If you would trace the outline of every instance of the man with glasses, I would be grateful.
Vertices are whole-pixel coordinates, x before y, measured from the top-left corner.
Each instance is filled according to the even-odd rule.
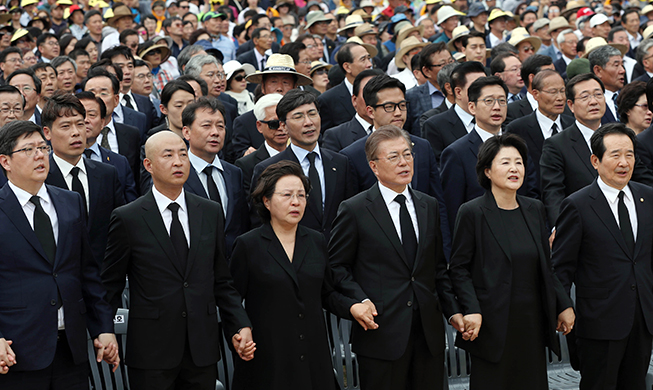
[[[526,94],[520,93],[517,95],[520,99],[515,98],[513,101],[509,100],[506,122],[506,125],[515,119],[527,116],[537,109],[538,103],[534,98],[532,92],[532,80],[536,74],[543,70],[548,69],[555,70],[551,57],[545,55],[537,54],[528,58],[521,64],[520,71],[520,79],[526,89]],[[570,117],[573,114],[565,107],[566,112]]]
[[[577,49],[578,39],[572,29],[566,29],[561,31],[556,39],[561,53],[561,58],[554,62],[554,66],[557,72],[566,79],[566,69],[570,62],[577,57]]]
[[[135,60],[134,63],[133,80],[131,90],[132,93],[136,95],[148,97],[155,109],[159,118],[161,117],[161,113],[159,105],[161,103],[160,99],[156,98],[153,93],[154,89],[153,82],[153,76],[149,64],[141,60]]]
[[[495,57],[490,64],[491,74],[500,77],[508,89],[508,103],[510,103],[522,100],[524,96],[521,94],[524,84],[521,75],[522,64],[516,54],[509,52],[504,52]]]
[[[36,107],[40,99],[41,87],[41,81],[39,80],[31,69],[19,69],[11,74],[7,80],[8,85],[14,86],[19,89],[25,100],[25,105],[22,117],[19,119],[26,120],[41,125],[41,114]]]
[[[22,68],[23,64],[22,52],[19,48],[13,47],[9,47],[0,52],[0,69],[2,73],[0,76],[0,84],[6,84],[6,80],[8,76],[16,70]]]
[[[454,227],[458,210],[462,204],[483,195],[485,191],[478,182],[476,167],[478,150],[482,143],[492,137],[501,133],[501,128],[506,116],[508,88],[499,76],[480,77],[471,84],[468,89],[468,109],[475,119],[474,128],[469,133],[445,148],[441,156],[441,172],[445,203],[447,207],[448,219],[452,232]],[[527,176],[524,184],[518,191],[519,195],[536,196],[537,177],[534,171],[534,166],[530,164],[527,167]]]
[[[41,55],[38,62],[42,62],[49,63],[53,59],[59,55],[60,51],[58,40],[56,35],[47,32],[40,35],[37,39],[36,44],[38,51]]]
[[[420,54],[420,68],[427,81],[425,84],[412,88],[406,92],[406,99],[409,103],[407,120],[404,129],[412,134],[419,136],[421,135],[421,129],[419,123],[420,116],[425,112],[441,105],[445,97],[437,80],[437,76],[442,67],[455,61],[443,42],[426,45],[422,50]]]
[[[236,60],[242,64],[247,63],[252,65],[256,70],[263,71],[266,67],[266,63],[269,56],[272,42],[272,34],[268,29],[262,28],[256,28],[253,32],[251,37],[255,47],[253,49],[238,56]]]
[[[637,49],[636,60],[644,70],[643,74],[633,81],[642,81],[646,82],[650,79],[653,74],[653,39],[646,39],[640,43]]]
[[[26,102],[24,97],[21,93],[19,89],[11,85],[0,86],[0,129],[6,124],[10,122],[22,119]]]
[[[315,98],[310,92],[293,89],[284,95],[277,105],[276,112],[281,124],[280,128],[288,133],[291,143],[286,149],[275,156],[269,158],[255,166],[250,188],[256,188],[257,180],[265,168],[277,162],[284,160],[293,161],[300,164],[305,174],[311,180],[312,188],[309,194],[308,205],[300,224],[320,232],[329,240],[333,220],[342,201],[355,194],[353,186],[353,180],[347,157],[320,147],[318,143],[321,121]],[[258,217],[252,214],[252,224],[257,226],[262,223]]]

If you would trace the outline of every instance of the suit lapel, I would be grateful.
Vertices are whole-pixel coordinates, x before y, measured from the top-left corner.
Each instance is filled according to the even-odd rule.
[[[308,248],[306,235],[308,234],[304,231],[302,226],[298,225],[295,243],[295,245],[292,263],[295,271],[295,275],[297,275],[305,261],[306,256],[308,252]]]
[[[102,195],[102,188],[104,184],[101,179],[97,171],[97,167],[92,162],[88,162],[88,159],[84,161],[87,170],[89,198],[88,201],[89,204],[88,209],[89,221],[95,214],[95,210],[97,207],[97,201]]]
[[[421,253],[424,247],[428,244],[424,243],[427,236],[427,227],[429,223],[428,216],[427,203],[423,200],[421,195],[411,190],[412,199],[413,201],[417,217],[419,236],[418,246],[417,251],[416,258],[414,264],[414,269],[417,269],[418,263],[421,258],[422,258]]]
[[[223,165],[223,176],[224,178],[228,201],[227,208],[227,214],[225,217],[225,226],[229,226],[234,213],[236,196],[235,195],[235,190],[236,184],[233,183],[237,182],[233,176],[234,172],[224,166],[224,161],[222,161]]]
[[[456,139],[458,139],[468,134],[466,128],[464,124],[456,112],[453,105],[449,110],[448,120],[452,126],[451,126],[450,130]]]
[[[646,199],[640,192],[638,188],[632,185],[628,185],[633,195],[637,216],[644,215],[651,215],[651,208],[650,203],[651,199]],[[647,232],[651,230],[650,223],[650,219],[642,218],[637,218],[638,220],[637,238],[635,242],[634,256],[633,259],[636,259],[644,243],[642,238],[646,236]]]
[[[512,261],[511,258],[509,239],[505,233],[506,230],[503,224],[499,209],[491,192],[487,191],[483,197],[482,207],[482,211],[493,235],[509,260]]]
[[[328,215],[328,211],[332,206],[332,202],[334,198],[334,193],[336,189],[338,172],[336,166],[333,161],[333,157],[324,149],[320,148],[321,153],[324,173],[325,183],[325,200],[323,216]],[[322,225],[324,226],[326,217],[323,217]]]
[[[203,221],[203,215],[200,203],[193,200],[189,193],[186,193],[185,196],[188,213],[190,237],[190,246],[187,264],[187,268],[184,273],[184,277],[188,274],[192,268],[194,261],[197,255]]]
[[[529,120],[531,124],[527,130],[526,133],[533,143],[538,146],[540,151],[542,150],[544,139],[539,121],[538,121],[535,113],[530,114]],[[536,152],[532,151],[531,153]]]
[[[151,191],[144,195],[142,207],[144,210],[143,218],[166,255],[180,275],[184,276],[186,270],[182,270],[178,261],[175,250],[172,244],[168,231],[167,231],[153,195]]]
[[[474,159],[476,159],[477,158],[478,150],[480,146],[483,142],[481,138],[478,134],[474,128],[469,134],[468,141],[469,139],[469,149],[472,154]]]
[[[297,276],[292,264],[272,228],[269,224],[264,224],[261,233],[262,237],[268,240],[268,245],[267,250],[274,260],[275,260],[294,282],[296,287],[299,287]],[[297,241],[296,239],[295,252],[297,249]]]
[[[191,165],[190,173],[189,171],[189,176],[185,184],[193,193],[204,198],[208,199],[208,195],[201,182],[197,173]]]
[[[363,128],[359,121],[354,117],[351,121],[349,126],[352,134],[352,141],[350,144],[367,135],[367,131]]]
[[[594,178],[596,175],[596,170],[592,167],[590,159],[591,153],[587,144],[579,128],[574,124],[570,129],[570,137],[572,141],[572,147],[584,165],[590,172]]]
[[[377,182],[368,192],[367,196],[371,203],[367,205],[368,210],[384,232],[390,242],[406,265],[409,266],[404,250],[393,223],[386,204],[380,193]]]
[[[518,196],[517,200],[520,206],[520,209],[528,227],[532,237],[535,243],[538,250],[539,258],[544,260],[544,249],[542,246],[542,242],[541,240],[542,234],[539,223],[537,223],[541,218],[536,209],[532,203],[524,204],[524,202],[520,202],[520,196]]]
[[[632,255],[627,248],[623,236],[612,211],[604,195],[600,189],[596,180],[591,185],[590,193],[589,194],[591,199],[590,206],[599,217],[609,231],[627,256],[631,259]]]
[[[69,190],[64,178],[63,174],[54,160],[53,155],[54,154],[50,154],[49,158],[50,166],[50,170],[48,174],[47,183],[48,184],[67,190]]]

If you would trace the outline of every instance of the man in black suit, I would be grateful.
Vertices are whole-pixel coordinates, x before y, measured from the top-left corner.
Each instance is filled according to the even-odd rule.
[[[591,163],[598,173],[598,178],[582,189],[571,195],[562,202],[553,249],[552,259],[556,274],[568,293],[573,283],[576,287],[576,325],[575,330],[580,361],[581,389],[645,389],[653,338],[653,255],[650,244],[653,239],[653,223],[650,217],[652,210],[653,190],[648,186],[630,181],[635,165],[635,134],[622,123],[603,125],[590,138],[592,150]]]
[[[251,38],[254,44],[254,48],[238,56],[237,61],[242,64],[249,63],[257,70],[262,71],[266,68],[266,63],[268,56],[267,51],[271,48],[272,40],[272,33],[267,28],[256,28],[253,32]]]
[[[68,94],[55,94],[46,104],[43,111],[43,129],[45,137],[51,144],[53,152],[50,156],[50,170],[46,183],[61,188],[79,193],[82,199],[82,203],[87,214],[87,225],[91,247],[95,259],[100,263],[104,257],[106,247],[110,216],[114,209],[125,204],[124,194],[115,167],[83,158],[83,154],[86,147],[86,130],[85,119],[86,113],[83,105],[75,96]]]
[[[551,227],[556,225],[562,202],[567,196],[592,183],[598,174],[591,164],[589,140],[591,136],[601,125],[601,119],[604,115],[605,109],[605,97],[603,85],[596,75],[590,73],[576,76],[568,82],[566,87],[567,103],[576,117],[575,123],[557,135],[544,141],[540,163],[540,171],[542,200],[546,208],[548,222]],[[633,180],[646,184],[653,184],[653,175],[644,165],[637,162],[633,176]]]
[[[537,109],[537,101],[533,98],[532,89],[532,81],[535,75],[542,70],[547,69],[555,70],[551,57],[539,54],[535,54],[526,59],[521,66],[520,77],[522,79],[527,92],[520,100],[514,101],[509,101],[505,125],[507,125],[514,120],[530,114]]]
[[[254,152],[242,157],[235,162],[235,165],[240,168],[243,173],[243,189],[247,200],[252,190],[250,187],[253,173],[256,165],[270,157],[274,156],[286,149],[288,142],[288,134],[286,130],[282,129],[276,113],[276,106],[283,96],[276,93],[263,96],[259,99],[255,105],[253,111],[257,119],[256,123],[257,129],[263,136],[265,140],[263,144]]]
[[[443,66],[438,75],[438,85],[440,85],[445,98],[440,105],[421,114],[419,121],[420,129],[420,134],[423,135],[423,131],[424,123],[433,116],[440,114],[446,111],[455,104],[455,95],[452,87],[451,86],[451,75],[454,69],[458,67],[460,63],[456,62]]]
[[[466,135],[473,130],[475,121],[474,116],[470,113],[468,105],[468,96],[467,91],[470,85],[478,78],[486,76],[483,65],[478,62],[466,62],[457,67],[451,74],[450,81],[454,95],[455,105],[441,114],[435,115],[427,120],[422,128],[422,137],[428,140],[435,154],[436,160],[439,166],[442,152],[445,148],[458,139]]]
[[[225,259],[223,211],[219,203],[210,201],[184,190],[183,186],[192,168],[188,157],[186,145],[180,137],[172,132],[162,131],[150,137],[146,143],[146,156],[144,164],[152,176],[154,184],[150,192],[130,204],[115,210],[112,215],[108,244],[103,266],[102,281],[107,288],[109,301],[115,310],[119,307],[127,275],[130,280],[130,314],[126,355],[131,388],[147,390],[176,388],[215,389],[220,338],[216,306],[220,309],[225,336],[233,345],[240,357],[250,361],[255,350],[249,320],[241,304],[241,299],[234,287]]]
[[[623,55],[617,48],[607,45],[594,49],[588,56],[590,63],[590,69],[601,81],[604,86],[605,101],[606,109],[604,114],[601,120],[601,124],[611,123],[620,121],[617,109],[616,99],[620,91],[624,85],[626,72],[623,63]]]
[[[360,368],[361,390],[406,389],[442,389],[444,378],[444,325],[442,319],[443,312],[460,330],[462,318],[453,294],[443,250],[437,200],[408,186],[412,179],[413,157],[409,135],[396,126],[388,125],[376,130],[366,141],[365,154],[370,166],[378,180],[377,185],[341,203],[334,225],[332,237],[329,243],[329,256],[336,286],[344,294],[370,306],[378,326],[364,328],[354,324],[352,332],[353,349],[357,355]]]
[[[361,71],[355,79],[353,85],[353,94],[351,98],[352,104],[356,111],[355,116],[349,121],[327,130],[323,135],[322,146],[323,148],[338,152],[360,139],[365,137],[372,132],[373,122],[367,112],[367,105],[363,96],[363,90],[368,81],[372,78],[383,73],[382,71],[375,69]]]
[[[524,82],[521,75],[522,64],[517,54],[510,52],[501,52],[493,58],[490,64],[490,74],[498,76],[502,79],[508,88],[508,103],[518,102],[524,98],[522,91],[524,87]]]
[[[636,60],[642,67],[646,71],[641,75],[633,81],[642,81],[646,82],[650,79],[653,74],[653,40],[645,40],[637,47],[637,51]]]
[[[19,69],[5,76],[7,84],[14,86],[20,90],[25,100],[25,104],[22,117],[19,119],[28,120],[41,126],[41,116],[37,106],[40,99],[41,89],[42,82],[31,69]]]
[[[259,28],[265,28],[269,30],[273,27],[271,22],[269,18],[266,14],[258,14],[251,17],[252,24],[250,28],[253,30]],[[244,44],[240,45],[236,51],[236,57],[254,48],[254,44],[252,40],[247,40]],[[273,40],[271,47],[272,53],[279,53],[280,46],[277,42]]]
[[[133,126],[119,123],[118,124],[113,117],[110,118],[98,137],[96,142],[101,146],[109,150],[120,154],[126,157],[132,170],[135,182],[139,183],[140,164],[139,155],[141,140],[141,135],[139,129]],[[115,108],[119,105],[119,96],[120,84],[118,79],[114,75],[103,69],[94,69],[89,72],[89,76],[82,84],[82,90],[90,92],[104,101],[108,113],[114,112]]]
[[[283,129],[287,130],[291,141],[290,145],[282,152],[256,165],[252,178],[251,188],[255,188],[258,178],[265,168],[281,160],[290,160],[300,164],[304,172],[311,181],[312,186],[306,211],[300,223],[305,226],[323,233],[328,240],[335,215],[340,203],[354,194],[353,181],[348,159],[342,155],[319,147],[318,140],[320,133],[320,118],[314,95],[308,92],[295,89],[290,91],[279,101],[276,111]],[[252,215],[253,224],[260,225],[260,219],[256,216]]]
[[[0,135],[0,164],[9,181],[0,190],[0,212],[3,222],[0,227],[0,242],[3,252],[0,265],[0,371],[0,388],[10,390],[29,389],[39,390],[88,388],[88,366],[87,329],[98,351],[97,357],[117,366],[119,359],[117,342],[113,333],[112,311],[106,300],[106,292],[101,282],[98,263],[93,257],[88,241],[82,200],[78,194],[44,184],[49,170],[48,153],[50,149],[39,126],[27,121],[15,121],[4,126]]]
[[[577,58],[577,52],[576,47],[578,43],[578,37],[574,34],[573,30],[569,28],[560,32],[558,35],[557,42],[561,52],[562,58],[556,60],[554,63],[555,70],[561,75],[566,75],[566,70],[567,66],[573,59]]]
[[[554,135],[574,124],[574,118],[563,114],[566,105],[565,84],[561,76],[555,70],[545,69],[535,75],[531,83],[532,87],[530,92],[539,105],[536,111],[524,117],[515,120],[507,126],[506,131],[519,135],[527,143],[529,156],[534,165],[537,178],[537,188],[540,188],[540,163],[544,141]]]
[[[372,68],[371,58],[365,47],[355,42],[350,42],[343,45],[338,52],[338,63],[340,67],[345,73],[345,78],[339,85],[335,86],[319,96],[317,102],[320,110],[321,124],[321,131],[323,132],[338,125],[346,122],[350,120],[355,116],[356,112],[351,102],[351,98],[353,94],[353,83],[357,75],[364,70]]]

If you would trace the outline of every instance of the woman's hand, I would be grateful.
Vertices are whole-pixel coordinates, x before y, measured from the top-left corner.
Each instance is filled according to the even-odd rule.
[[[474,341],[478,336],[481,327],[482,321],[482,314],[468,314],[463,317],[464,328],[464,332],[462,334],[464,340]]]
[[[557,327],[557,331],[563,332],[563,336],[569,334],[573,328],[575,321],[575,314],[573,308],[569,307],[562,312],[558,316]]]
[[[464,316],[460,313],[456,313],[451,317],[450,322],[450,323],[458,332],[463,333],[465,332],[465,327],[463,317]]]
[[[368,299],[363,303],[356,303],[350,307],[350,312],[355,320],[357,321],[364,330],[372,330],[376,329],[380,326],[374,322],[374,317],[378,315],[375,306],[372,301]]]

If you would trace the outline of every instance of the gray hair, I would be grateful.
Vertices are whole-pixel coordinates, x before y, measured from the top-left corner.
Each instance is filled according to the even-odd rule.
[[[281,94],[275,93],[271,93],[273,94],[268,94],[261,97],[257,102],[254,107],[253,112],[258,122],[259,121],[264,120],[266,115],[265,113],[265,109],[272,106],[276,106],[283,97]]]
[[[440,71],[437,76],[437,80],[438,84],[441,88],[443,93],[446,98],[447,94],[446,89],[445,90],[444,85],[451,82],[450,78],[453,71],[460,64],[457,62],[453,62],[455,63],[448,64],[442,67]]]
[[[71,58],[67,56],[60,56],[56,57],[51,60],[51,65],[56,69],[57,68],[66,62],[70,62],[73,66],[73,67],[76,73],[77,71],[77,66],[75,61]]]
[[[643,66],[643,59],[648,55],[648,51],[652,46],[653,48],[653,38],[649,38],[642,41],[639,45],[636,50],[636,59],[639,64]]]
[[[621,52],[617,49],[609,45],[604,45],[606,46],[601,46],[592,51],[589,55],[588,58],[590,62],[590,68],[593,73],[594,66],[598,65],[599,67],[604,68],[607,63],[609,62],[611,57],[618,56],[620,59],[622,56]]]
[[[565,36],[569,34],[573,34],[575,35],[573,30],[571,29],[566,29],[562,31],[561,31],[557,37],[556,41],[559,47],[565,40]]]
[[[180,73],[183,73],[183,69],[186,64],[190,61],[190,59],[198,53],[205,51],[205,49],[199,45],[195,44],[186,47],[181,51],[177,57],[178,67]]]
[[[188,62],[185,69],[184,74],[190,75],[194,77],[199,77],[202,70],[203,66],[210,64],[215,64],[217,67],[219,64],[216,58],[210,55],[198,55],[191,58]]]

